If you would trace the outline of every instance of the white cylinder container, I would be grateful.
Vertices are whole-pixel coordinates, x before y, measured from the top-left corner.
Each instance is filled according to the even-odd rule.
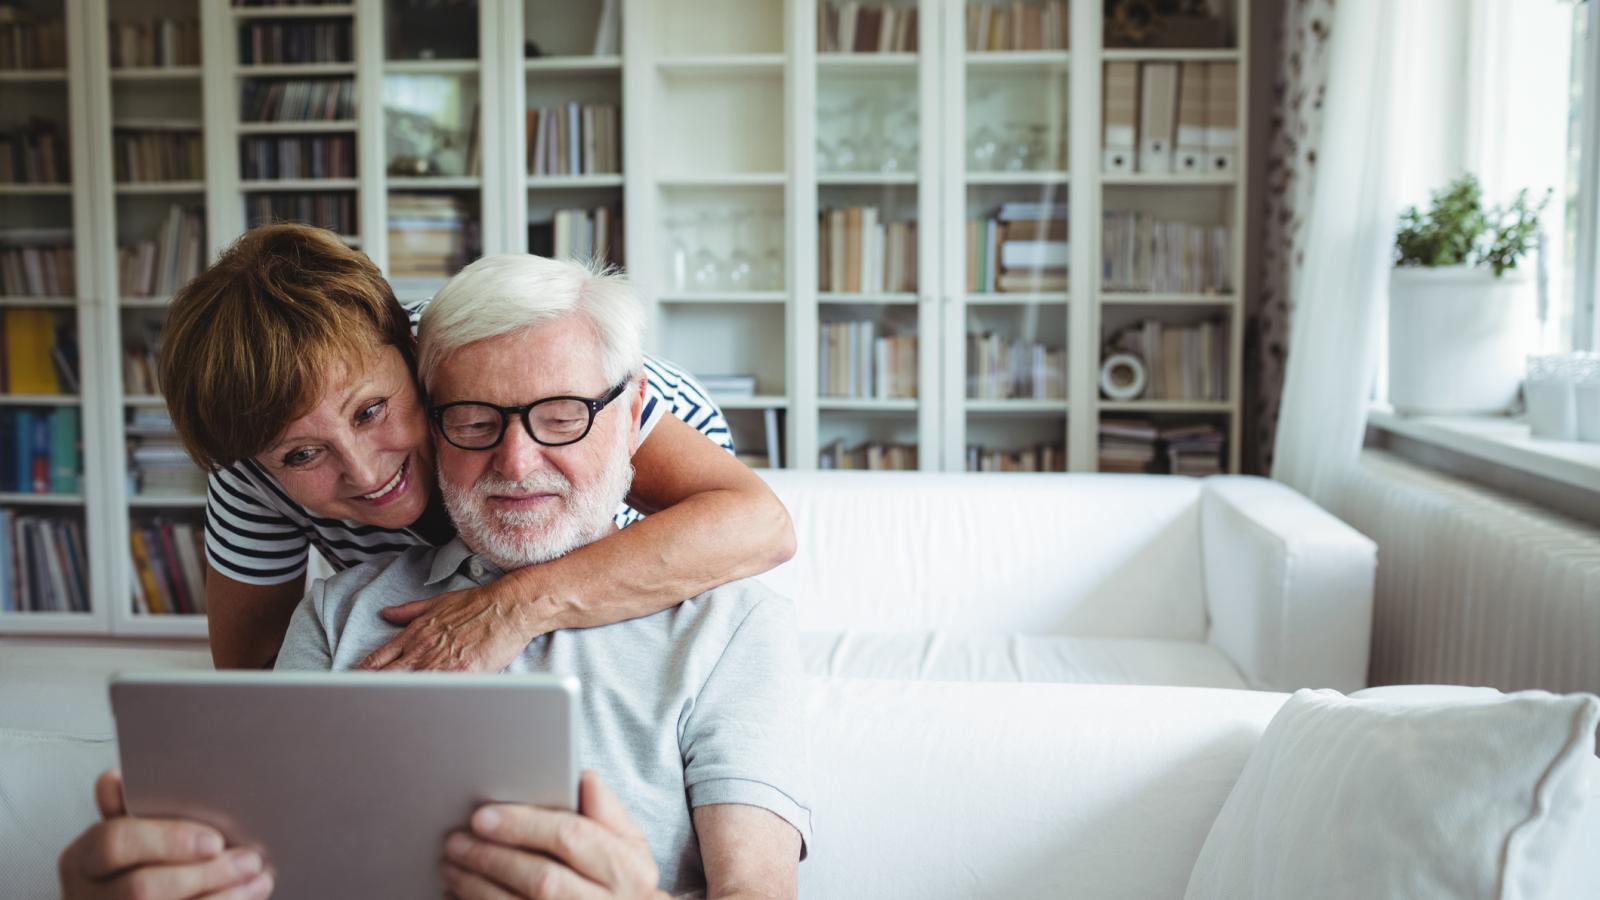
[[[1503,412],[1515,401],[1534,320],[1534,281],[1525,273],[1513,269],[1497,279],[1489,269],[1461,266],[1431,268],[1401,267],[1391,272],[1389,303],[1389,400],[1397,412],[1408,414],[1490,414]]]

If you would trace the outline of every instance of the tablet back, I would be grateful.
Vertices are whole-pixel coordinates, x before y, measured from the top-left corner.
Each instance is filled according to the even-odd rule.
[[[465,825],[476,806],[487,801],[520,802],[574,810],[578,785],[576,679],[558,676],[355,673],[262,673],[124,674],[110,685],[129,812],[137,816],[186,818],[213,824],[235,845],[257,845],[276,874],[275,898],[380,897],[399,899],[441,897],[445,888],[438,872],[446,834]]]

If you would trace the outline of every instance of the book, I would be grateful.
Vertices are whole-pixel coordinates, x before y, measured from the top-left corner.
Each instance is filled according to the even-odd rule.
[[[1143,173],[1166,173],[1172,171],[1172,157],[1177,111],[1178,63],[1141,63],[1141,83],[1137,171]]]

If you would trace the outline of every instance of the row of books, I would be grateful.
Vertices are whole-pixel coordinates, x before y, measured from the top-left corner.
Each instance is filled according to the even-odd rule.
[[[239,62],[244,65],[265,64],[294,64],[351,62],[354,58],[351,21],[347,20],[328,21],[250,22],[242,27],[239,36]]]
[[[206,610],[204,583],[204,528],[188,522],[156,518],[131,526],[130,531],[130,554],[133,612],[143,614],[163,615],[182,614],[204,614]]]
[[[757,449],[735,446],[735,457],[752,468],[781,468],[783,464],[783,435],[780,425],[780,410],[771,406],[758,410],[750,409],[730,412],[729,420],[737,420],[738,416],[753,415],[759,411],[763,424],[763,445]],[[716,376],[703,376],[700,381],[714,395],[721,393],[706,380]],[[754,377],[749,375],[751,383],[752,394],[754,386]]]
[[[348,191],[335,192],[266,192],[246,195],[245,204],[247,228],[277,222],[300,222],[327,229],[344,236],[357,233],[355,193]]]
[[[1065,292],[1068,288],[1068,267],[1070,252],[1067,223],[1068,211],[1063,204],[1018,201],[1005,203],[988,218],[966,222],[967,288],[968,293],[1008,293]]]
[[[1220,174],[1234,171],[1238,141],[1238,87],[1236,63],[1174,62],[1110,62],[1105,65],[1103,170],[1110,172]]]
[[[870,4],[830,1],[818,4],[818,51],[823,52],[916,52],[918,48],[918,9],[914,6],[899,6],[887,3]]]
[[[966,447],[966,470],[970,472],[1066,472],[1066,450],[1063,444],[1044,444],[1021,449],[996,449],[974,444]]]
[[[575,101],[561,106],[528,109],[526,115],[526,130],[528,174],[536,176],[605,174],[621,172],[620,140],[621,130],[618,106],[611,104],[581,104]]]
[[[613,208],[603,206],[590,209],[559,209],[553,211],[548,221],[530,222],[528,229],[529,253],[559,259],[573,258],[584,259],[596,259],[618,265],[623,263],[622,249],[623,227],[622,217]]]
[[[127,438],[127,464],[128,490],[131,495],[150,497],[191,497],[205,495],[207,486],[206,473],[193,463],[181,444],[165,408],[142,406],[132,408],[124,425]]]
[[[162,393],[158,364],[161,323],[158,319],[145,318],[127,324],[124,329],[123,368],[124,392],[131,395],[153,395]]]
[[[354,80],[348,79],[265,81],[246,79],[241,88],[241,120],[245,122],[340,121],[354,119],[356,96]]]
[[[874,442],[863,443],[849,448],[843,439],[836,439],[819,449],[818,468],[832,470],[885,470],[906,471],[918,469],[918,448],[914,445],[889,444]]]
[[[202,134],[197,130],[153,129],[115,127],[113,133],[114,179],[119,183],[155,182],[204,179],[204,146]]]
[[[871,321],[825,322],[819,325],[819,395],[826,397],[841,397],[865,399],[911,399],[917,397],[917,339],[915,335],[881,334],[882,324]]]
[[[1117,331],[1107,342],[1105,355],[1120,352],[1132,353],[1143,364],[1146,378],[1143,392],[1125,399],[1220,401],[1226,399],[1227,381],[1227,324],[1225,320],[1209,320],[1189,325],[1176,325],[1153,319],[1147,319]]]
[[[86,546],[82,524],[74,519],[19,514],[10,509],[0,509],[0,611],[31,612],[88,612]]]
[[[1021,340],[1008,340],[993,332],[981,334],[970,332],[967,338],[967,398],[990,400],[1021,399],[1066,399],[1066,371],[1067,355],[1065,349],[1052,349],[1041,343]]]
[[[79,388],[79,350],[73,314],[66,312],[35,308],[9,307],[0,314],[0,393],[47,395],[78,392]]]
[[[389,198],[388,228],[390,276],[395,277],[449,277],[468,262],[468,247],[474,240],[476,224],[465,202],[459,197],[448,194],[391,194]]]
[[[1217,474],[1225,471],[1224,457],[1225,437],[1220,427],[1210,423],[1196,423],[1159,427],[1151,420],[1104,418],[1099,423],[1098,468],[1100,472],[1171,474],[1198,476]]]
[[[34,408],[0,408],[0,491],[11,493],[56,494],[76,494],[79,490],[82,455],[81,451],[79,410],[75,407]]]
[[[141,22],[110,22],[110,63],[113,68],[195,66],[201,64],[200,45],[200,22],[193,18],[160,18]]]
[[[819,215],[819,290],[823,292],[858,293],[914,292],[917,288],[917,224],[915,220],[884,222],[876,207],[852,207],[841,209],[823,209]]]
[[[1102,287],[1108,291],[1173,293],[1227,293],[1233,289],[1232,257],[1233,253],[1231,228],[1223,225],[1208,225],[1158,220],[1153,214],[1140,212],[1108,212],[1103,215],[1102,254]]]
[[[291,179],[350,178],[356,175],[356,146],[353,134],[283,137],[245,137],[241,144],[242,177],[246,179]]]
[[[201,212],[196,209],[185,209],[175,204],[170,207],[154,236],[118,248],[118,274],[120,295],[126,297],[170,297],[183,285],[201,273],[205,265],[204,226]]]
[[[59,19],[41,22],[29,21],[23,11],[13,4],[0,8],[0,70],[66,69],[67,65],[66,32],[63,21]]]
[[[1031,3],[1012,0],[1012,2],[982,3],[969,3],[966,8],[966,51],[974,52],[1041,50],[1065,50],[1069,48],[1070,20],[1067,5],[1063,0],[1048,0],[1042,3]]]
[[[70,229],[0,229],[0,296],[70,297],[76,294],[72,237]]]
[[[17,184],[67,184],[70,180],[70,167],[68,159],[68,144],[57,122],[39,117],[30,117],[25,123],[0,131],[0,183]]]

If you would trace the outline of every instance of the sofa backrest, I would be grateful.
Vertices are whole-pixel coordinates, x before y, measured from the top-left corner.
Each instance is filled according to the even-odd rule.
[[[1084,474],[1074,475],[776,471],[761,473],[788,508],[796,529],[797,553],[792,560],[760,578],[796,601],[800,628],[805,631],[958,629],[968,632],[1048,634],[1203,641],[1207,635],[1199,524],[1200,482],[1196,479]]]

